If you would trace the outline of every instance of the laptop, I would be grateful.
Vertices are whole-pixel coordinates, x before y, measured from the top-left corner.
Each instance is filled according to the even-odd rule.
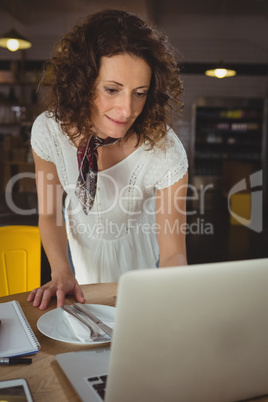
[[[56,359],[80,397],[82,401],[101,402],[105,392],[105,402],[167,402],[171,401],[194,402],[208,402],[237,401],[262,395],[268,394],[268,259],[251,260],[194,265],[161,269],[152,269],[128,272],[120,278],[118,290],[116,318],[111,348],[99,348],[56,355]],[[102,389],[108,374],[107,390]]]

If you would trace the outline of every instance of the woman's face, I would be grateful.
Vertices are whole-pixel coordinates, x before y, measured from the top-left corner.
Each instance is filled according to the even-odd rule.
[[[142,111],[147,97],[151,79],[151,69],[147,63],[142,59],[128,54],[123,54],[110,57],[102,57],[100,66],[99,75],[96,81],[95,94],[95,98],[93,102],[94,107],[92,113],[92,119],[98,135],[102,138],[110,137],[115,138],[119,138],[123,137]]]

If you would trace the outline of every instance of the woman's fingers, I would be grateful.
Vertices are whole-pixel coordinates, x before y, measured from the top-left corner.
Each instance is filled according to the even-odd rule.
[[[40,310],[44,310],[48,305],[51,299],[51,297],[55,295],[55,289],[51,287],[52,288],[44,288],[40,300],[38,297],[37,302],[37,304],[36,305],[34,300],[33,306],[37,306],[40,305],[39,308]],[[40,289],[42,289],[41,287]]]
[[[27,301],[33,301],[33,306],[38,306],[42,297],[44,291],[42,287],[35,289],[28,295]]]
[[[39,307],[40,311],[46,309],[52,297],[55,296],[57,297],[57,307],[61,307],[65,302],[65,298],[66,294],[70,294],[74,296],[79,303],[85,303],[85,299],[81,288],[75,279],[72,276],[71,281],[66,281],[66,283],[62,282],[58,283],[57,281],[53,282],[53,281],[49,282],[41,287],[33,290],[31,292],[28,296],[27,301],[32,302],[34,307]]]
[[[46,308],[48,305],[52,296],[55,295],[55,288],[53,285],[49,286],[49,284],[47,284],[39,288],[32,290],[27,299],[29,302],[33,301],[33,306],[36,307],[40,306],[39,307],[41,310]]]
[[[34,298],[37,291],[37,289],[33,289],[28,296],[27,301],[31,302],[31,300],[32,302]]]
[[[64,305],[65,299],[65,295],[66,295],[65,291],[61,290],[63,289],[58,289],[56,293],[57,301],[57,307],[62,307],[60,306]]]
[[[85,300],[83,292],[81,288],[78,283],[77,283],[74,289],[74,293],[73,294],[78,302],[83,303],[85,303],[86,300]]]

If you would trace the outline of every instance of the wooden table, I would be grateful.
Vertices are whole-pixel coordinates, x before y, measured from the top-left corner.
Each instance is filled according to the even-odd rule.
[[[82,346],[53,340],[40,333],[37,328],[37,320],[46,312],[56,307],[56,301],[54,298],[48,308],[44,312],[32,307],[32,303],[26,302],[28,292],[0,298],[0,302],[4,302],[12,300],[18,300],[29,322],[41,345],[40,351],[35,355],[33,355],[33,363],[28,366],[0,366],[0,379],[4,380],[16,378],[26,378],[30,386],[35,402],[67,402],[65,401],[79,402],[80,400],[62,371],[55,359],[56,354],[88,349],[92,347],[89,345]],[[108,283],[104,284],[82,285],[84,295],[88,304],[101,304],[113,306],[115,305],[117,289],[117,283]],[[268,396],[247,400],[248,401],[268,402]],[[71,304],[75,301],[74,297],[68,296],[65,304]],[[97,347],[107,346],[109,344],[102,344]]]
[[[40,333],[37,327],[37,322],[39,318],[48,311],[56,308],[56,301],[54,298],[47,309],[41,312],[38,308],[32,307],[32,303],[26,302],[28,292],[0,298],[0,302],[4,302],[14,300],[18,300],[31,326],[41,345],[41,349],[37,354],[32,356],[33,361],[31,365],[0,366],[0,380],[6,380],[16,378],[26,378],[29,384],[33,397],[36,402],[64,402],[68,401],[77,402],[80,400],[62,371],[55,359],[56,354],[87,349],[91,348],[91,345],[82,346],[58,341],[51,339]],[[104,284],[82,285],[84,295],[88,304],[100,304],[114,306],[116,301],[117,283],[108,283]],[[68,296],[66,300],[66,304],[71,304],[75,301],[74,297]],[[110,344],[101,344],[96,347],[102,347]]]

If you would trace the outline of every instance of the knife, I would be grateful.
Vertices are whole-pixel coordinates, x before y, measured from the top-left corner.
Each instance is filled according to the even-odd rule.
[[[107,325],[104,323],[92,313],[90,312],[82,305],[76,303],[72,305],[75,307],[74,308],[84,313],[94,324],[111,337],[112,337],[113,332],[112,328]]]

